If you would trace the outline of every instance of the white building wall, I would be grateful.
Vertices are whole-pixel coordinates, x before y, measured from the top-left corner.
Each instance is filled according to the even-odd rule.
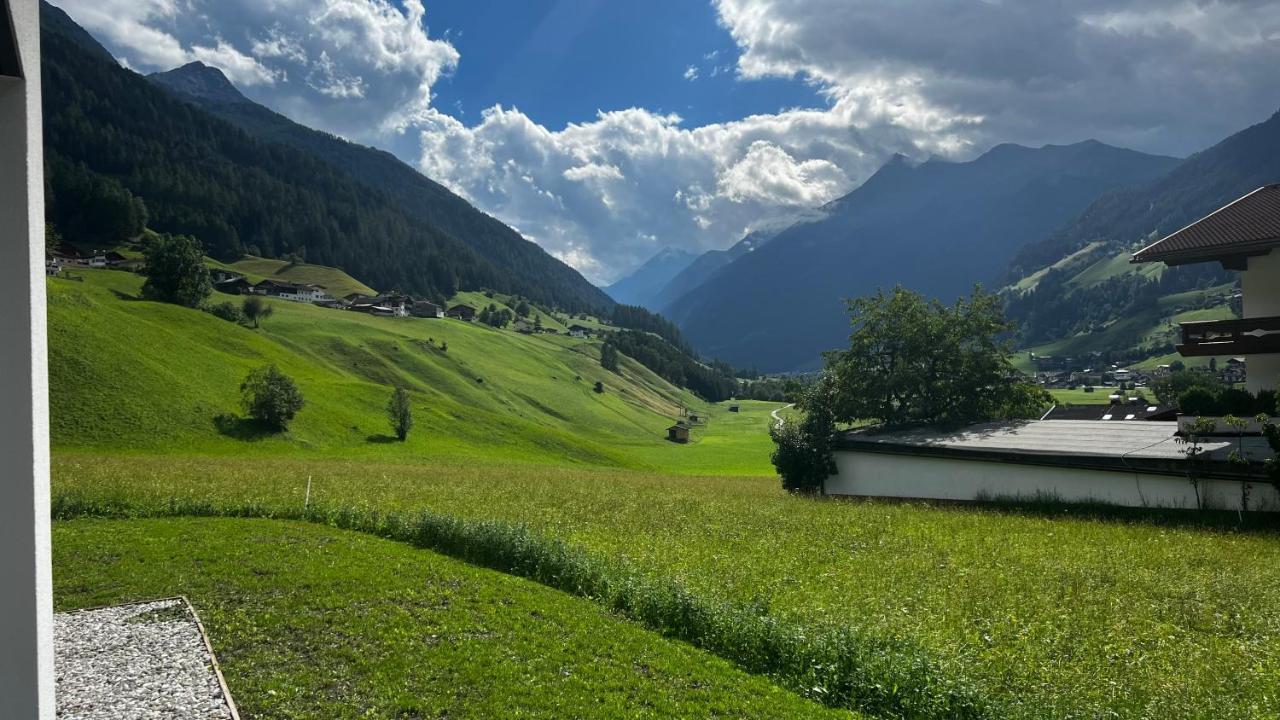
[[[0,718],[54,718],[53,622],[49,530],[49,473],[45,294],[43,169],[38,6],[36,0],[0,0],[0,13],[8,12],[13,19],[24,79],[0,78],[0,240],[5,256],[0,271],[0,351],[0,493]]]
[[[825,491],[830,495],[936,499],[960,501],[1000,498],[1034,499],[1038,494],[1069,502],[1099,502],[1128,507],[1196,509],[1196,491],[1186,478],[1130,472],[1087,470],[1059,467],[867,452],[839,451],[834,454],[838,473],[827,480]],[[1215,480],[1200,482],[1200,492],[1206,508],[1237,510],[1241,505],[1241,482]],[[1249,510],[1280,511],[1280,495],[1270,483],[1250,483]]]
[[[1244,318],[1280,316],[1280,253],[1273,251],[1266,255],[1248,258],[1248,269],[1241,274],[1241,290],[1243,297],[1243,314]],[[1251,392],[1274,388],[1280,376],[1280,354],[1247,355],[1246,387]]]

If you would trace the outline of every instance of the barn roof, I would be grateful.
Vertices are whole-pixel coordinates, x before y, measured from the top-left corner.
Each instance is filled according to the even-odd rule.
[[[1135,253],[1131,261],[1137,263],[1159,261],[1172,265],[1264,254],[1280,244],[1280,183],[1261,187]]]

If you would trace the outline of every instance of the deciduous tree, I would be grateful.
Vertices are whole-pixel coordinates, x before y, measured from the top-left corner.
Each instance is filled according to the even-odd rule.
[[[243,408],[249,416],[270,427],[279,430],[284,430],[305,404],[301,391],[291,378],[282,373],[274,364],[258,368],[250,373],[240,386]]]
[[[149,298],[191,307],[200,307],[213,290],[208,270],[204,263],[204,253],[198,242],[189,236],[164,234],[152,239],[144,248],[145,262],[143,273],[147,278],[143,288],[143,295]]]
[[[403,442],[406,438],[413,425],[412,413],[409,394],[404,388],[397,387],[393,392],[388,403],[387,412],[393,431],[398,439]]]

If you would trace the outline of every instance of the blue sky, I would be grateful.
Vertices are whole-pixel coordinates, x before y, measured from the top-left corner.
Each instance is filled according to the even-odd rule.
[[[736,77],[737,46],[710,4],[688,0],[652,0],[641,3],[598,0],[465,1],[451,0],[430,5],[428,22],[454,45],[464,58],[452,75],[434,86],[437,106],[465,120],[496,104],[516,107],[540,124],[553,129],[595,117],[596,111],[640,107],[661,113],[677,113],[692,127],[796,107],[824,107],[829,104],[813,86],[795,78],[770,78],[740,83]]]
[[[754,228],[819,206],[853,190],[893,154],[968,159],[1003,141],[1037,145],[1090,139],[1160,154],[1186,155],[1273,114],[1280,99],[1280,0],[987,0],[648,0],[54,0],[129,67],[147,73],[198,60],[221,69],[247,96],[302,123],[388,150],[515,228],[598,283],[614,281],[666,246],[698,251],[728,247]]]

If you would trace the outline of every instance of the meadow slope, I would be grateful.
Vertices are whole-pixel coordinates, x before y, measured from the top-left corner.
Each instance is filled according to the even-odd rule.
[[[768,413],[779,404],[745,402],[742,414],[708,404],[625,357],[617,374],[599,366],[599,342],[558,335],[531,336],[448,319],[382,318],[269,299],[276,313],[258,329],[240,327],[203,312],[139,299],[141,277],[118,271],[84,271],[82,282],[54,278],[49,281],[49,352],[53,445],[57,450],[252,456],[323,455],[414,462],[445,458],[626,467],[688,473],[706,472],[768,475]],[[307,403],[286,434],[266,434],[240,415],[238,386],[248,371],[271,362],[298,381]],[[412,395],[416,426],[406,443],[392,442],[384,405],[394,386],[404,386]],[[665,428],[686,410],[696,410],[711,420],[695,430],[691,444],[681,447],[665,441]],[[214,295],[212,301],[239,301],[236,297]],[[598,380],[605,392],[592,390]]]

